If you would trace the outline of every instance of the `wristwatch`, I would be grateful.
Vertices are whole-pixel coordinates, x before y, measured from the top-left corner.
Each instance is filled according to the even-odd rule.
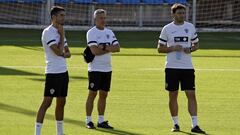
[[[189,48],[190,52],[193,52],[194,51],[192,47]]]

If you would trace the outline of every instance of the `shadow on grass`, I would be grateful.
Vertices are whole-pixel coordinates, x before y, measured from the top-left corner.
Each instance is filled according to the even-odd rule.
[[[20,114],[32,117],[36,117],[36,112],[31,110],[15,106],[9,105],[4,103],[0,103],[0,110],[2,110],[6,111]],[[97,128],[96,130],[91,130],[94,131],[103,132],[111,134],[120,135],[141,135],[143,134],[135,133],[134,133],[126,131],[115,129],[111,130],[101,129]],[[65,117],[64,120],[65,123],[67,123],[83,127],[85,127],[85,123],[84,121],[76,120]],[[54,115],[46,114],[45,117],[45,119],[52,120],[54,120]]]
[[[188,135],[198,135],[193,133],[183,131],[179,131],[179,133],[182,133]]]
[[[188,135],[199,135],[201,133],[195,133],[197,134],[188,132],[182,131],[178,131],[181,133]],[[206,135],[211,135],[209,134],[205,133],[207,134],[203,134]]]
[[[43,74],[33,73],[29,72],[16,69],[4,67],[0,67],[0,75],[17,75],[22,76],[20,75],[27,76],[39,76]]]
[[[0,75],[9,75],[24,76],[44,76],[44,74],[41,74],[29,72],[16,69],[13,68],[3,67],[0,66]],[[88,79],[87,77],[79,76],[71,76],[68,78],[76,80],[84,80]],[[45,81],[45,77],[41,78],[29,78],[30,80],[37,81]]]
[[[77,76],[71,76],[68,78],[75,80],[87,80],[88,78],[87,77]],[[44,82],[45,81],[45,77],[41,77],[43,78],[28,78],[31,80],[35,81]]]
[[[129,54],[120,53],[116,54],[112,54],[112,56],[117,56],[115,57],[122,56],[130,56],[128,57],[133,56],[133,57],[136,56],[143,57],[147,56],[160,57],[164,57],[167,55],[165,54],[161,54],[155,53],[149,54],[151,53],[147,54],[138,54],[140,53],[136,54]],[[208,58],[240,58],[240,54],[239,56],[234,55],[236,56],[226,55],[194,55],[191,57],[198,57],[202,58],[200,57],[205,58],[205,57]],[[82,55],[82,53],[72,53],[72,55]]]
[[[37,46],[32,47],[30,46],[16,46],[18,47],[29,50],[43,52],[44,51],[42,47],[42,46],[37,47]]]

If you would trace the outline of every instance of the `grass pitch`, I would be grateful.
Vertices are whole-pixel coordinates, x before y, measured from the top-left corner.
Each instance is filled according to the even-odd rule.
[[[86,45],[85,32],[67,32],[66,34],[72,54],[72,58],[68,60],[69,73],[70,77],[69,90],[65,112],[65,121],[64,125],[66,135],[105,135],[109,134],[126,135],[169,135],[174,134],[181,135],[190,134],[191,124],[191,120],[187,110],[187,101],[184,92],[180,92],[179,97],[179,114],[180,124],[182,132],[178,133],[171,133],[172,123],[168,107],[168,94],[164,89],[164,71],[165,55],[157,53],[156,46],[159,32],[118,32],[116,33],[121,45],[121,52],[113,55],[112,59],[113,71],[111,91],[107,102],[106,119],[110,121],[111,125],[115,127],[115,130],[104,130],[100,129],[92,130],[85,129],[85,103],[87,96],[87,64],[84,63],[81,53]],[[0,96],[0,135],[30,135],[34,133],[35,116],[43,97],[44,79],[44,65],[45,67],[44,53],[40,41],[41,31],[35,30],[21,30],[1,29],[0,36]],[[193,61],[196,72],[196,82],[198,105],[199,124],[208,134],[221,135],[235,135],[239,134],[240,90],[240,33],[200,33],[200,50],[193,53]],[[42,135],[50,135],[55,134],[55,128],[54,111],[55,101],[47,112],[42,130]],[[97,123],[97,110],[95,105],[93,116],[93,121]]]

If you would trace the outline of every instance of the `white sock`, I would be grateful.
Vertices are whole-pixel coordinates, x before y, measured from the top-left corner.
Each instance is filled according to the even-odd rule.
[[[178,116],[172,116],[172,119],[175,126],[176,124],[179,125]]]
[[[40,123],[36,122],[35,125],[35,135],[41,135],[41,133],[42,123]]]
[[[194,127],[198,125],[198,123],[197,116],[191,116],[192,120],[192,127]]]
[[[98,118],[98,123],[100,123],[104,122],[104,115],[99,115]]]
[[[63,121],[56,121],[57,135],[63,135]]]
[[[86,119],[86,124],[87,124],[92,121],[92,117],[91,116],[87,116]]]

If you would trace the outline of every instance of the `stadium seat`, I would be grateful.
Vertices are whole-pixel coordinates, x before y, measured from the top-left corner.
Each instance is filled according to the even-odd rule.
[[[21,2],[24,3],[43,3],[47,0],[16,0],[21,3]]]
[[[166,3],[170,4],[179,3],[186,4],[187,2],[187,0],[165,0]]]
[[[117,0],[96,0],[97,3],[102,4],[116,4],[117,2]]]
[[[0,0],[0,3],[9,2],[7,3],[12,2],[17,2],[19,0]]]
[[[165,2],[162,0],[143,0],[143,3],[146,4],[163,4]]]
[[[93,0],[75,0],[72,2],[79,4],[89,4],[93,2]]]
[[[55,3],[60,4],[66,4],[70,2],[70,0],[55,0]]]
[[[118,0],[121,2],[119,3],[126,4],[140,4],[140,0]]]

